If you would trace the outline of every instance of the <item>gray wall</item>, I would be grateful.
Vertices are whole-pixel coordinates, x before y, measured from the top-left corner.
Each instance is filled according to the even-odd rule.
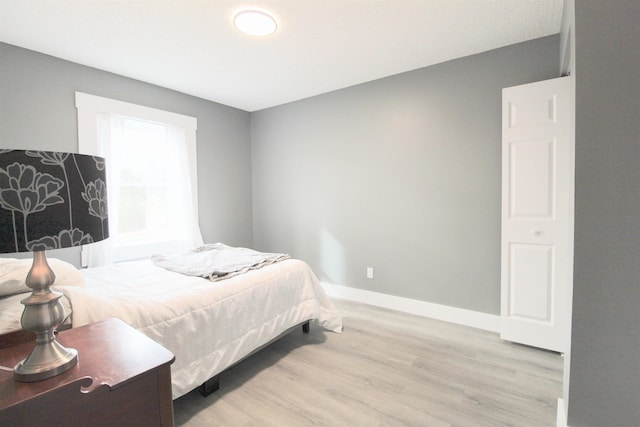
[[[559,77],[559,36],[552,36],[456,60],[253,113],[252,118],[254,244],[259,249],[289,253],[310,263],[321,281],[499,315],[500,301],[501,106],[501,88]],[[374,267],[374,279],[366,279],[366,267]]]
[[[576,75],[576,213],[571,365],[568,410],[568,423],[571,427],[596,426],[640,426],[640,71],[640,3],[636,0],[618,0],[614,6],[598,0],[575,1]]]
[[[248,246],[252,245],[250,113],[159,87],[80,65],[6,44],[0,43],[0,147],[77,152],[77,123],[74,92],[79,91],[193,116],[198,119],[197,139],[200,225],[206,242],[223,241],[231,245]],[[79,260],[79,252],[76,248],[48,255],[61,257],[77,264]]]

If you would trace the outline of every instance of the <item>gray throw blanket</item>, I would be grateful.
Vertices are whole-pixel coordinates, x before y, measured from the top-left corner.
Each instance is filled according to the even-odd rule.
[[[205,277],[212,281],[217,281],[227,278],[280,261],[290,258],[288,254],[276,253],[265,253],[246,248],[228,246],[221,243],[205,244],[187,252],[167,254],[155,254],[151,258],[155,265],[176,272],[192,276]]]

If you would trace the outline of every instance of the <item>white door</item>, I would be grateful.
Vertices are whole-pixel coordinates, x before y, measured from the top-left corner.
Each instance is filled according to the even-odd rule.
[[[561,352],[568,350],[570,336],[573,254],[574,145],[573,116],[573,77],[566,77],[503,89],[502,136],[502,225],[501,250],[501,338],[507,340]]]

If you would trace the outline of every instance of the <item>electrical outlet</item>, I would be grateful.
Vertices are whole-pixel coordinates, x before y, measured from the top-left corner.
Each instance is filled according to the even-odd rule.
[[[374,276],[373,267],[368,267],[367,270],[367,278],[369,279],[373,279]]]

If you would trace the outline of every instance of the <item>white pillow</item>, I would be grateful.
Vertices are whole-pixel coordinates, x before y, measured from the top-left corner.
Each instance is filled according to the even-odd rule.
[[[0,297],[22,293],[30,292],[32,291],[24,282],[33,262],[31,259],[0,258]],[[80,286],[84,284],[83,276],[80,273],[73,265],[59,259],[51,258],[46,260],[54,272],[56,277],[54,285],[76,286]]]

